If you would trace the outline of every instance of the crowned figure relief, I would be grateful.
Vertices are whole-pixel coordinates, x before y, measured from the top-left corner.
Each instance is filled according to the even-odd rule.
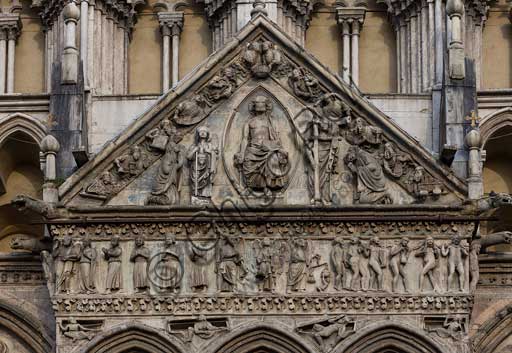
[[[251,192],[263,192],[264,195],[269,196],[275,191],[279,191],[285,187],[288,182],[287,172],[289,169],[290,163],[288,159],[288,154],[284,149],[280,140],[279,135],[272,122],[275,118],[272,114],[273,106],[270,100],[263,96],[258,96],[249,103],[249,109],[250,117],[243,127],[242,136],[242,140],[239,151],[235,156],[235,165],[238,169],[240,173],[240,179],[243,193],[247,194]]]

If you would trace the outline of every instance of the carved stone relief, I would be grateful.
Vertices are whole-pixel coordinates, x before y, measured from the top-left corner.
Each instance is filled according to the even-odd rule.
[[[329,352],[340,342],[347,337],[356,332],[356,327],[354,319],[345,315],[340,315],[333,318],[317,320],[300,326],[296,329],[299,333],[305,334],[309,337],[316,343],[322,352]]]
[[[470,253],[466,240],[472,229],[470,224],[446,224],[442,225],[412,224],[410,229],[406,224],[362,224],[324,222],[320,224],[299,222],[294,224],[281,223],[262,225],[227,223],[160,224],[123,226],[102,225],[91,228],[54,226],[52,230],[57,235],[53,257],[57,294],[130,293],[149,294],[182,293],[250,293],[254,295],[265,292],[280,294],[358,292],[392,293],[398,295],[405,293],[441,294],[446,292],[469,293]],[[414,235],[413,229],[420,234],[431,231],[437,226],[437,237]],[[127,266],[121,261],[124,252],[133,265]],[[101,249],[103,257],[95,256],[97,249]]]
[[[108,201],[157,162],[158,167],[145,204],[154,205],[208,204],[216,192],[222,195],[225,191],[216,191],[213,183],[216,143],[196,139],[190,145],[181,143],[186,135],[205,134],[204,127],[198,127],[206,119],[211,123],[217,114],[226,116],[222,104],[231,99],[244,87],[256,83],[276,86],[277,97],[267,93],[264,86],[260,92],[248,94],[225,125],[222,146],[223,159],[226,175],[219,173],[219,178],[227,177],[242,198],[257,199],[284,198],[290,184],[308,188],[313,205],[382,204],[434,201],[447,192],[442,184],[424,167],[388,137],[385,131],[369,122],[365,117],[350,109],[345,98],[329,91],[310,70],[295,63],[274,43],[263,36],[252,41],[189,97],[185,97],[143,138],[114,160],[110,167],[83,189],[82,196]],[[204,161],[211,161],[208,175],[202,169],[200,174],[195,168],[203,167],[192,161],[190,153],[200,145],[209,151],[202,154]],[[281,99],[286,99],[286,105],[293,104],[284,92],[296,98],[293,109],[299,111],[297,116],[290,118],[286,108],[281,106]],[[216,124],[209,124],[209,136],[214,138],[222,127]],[[190,175],[190,191],[184,191],[182,175],[186,175]],[[231,140],[239,140],[236,152]],[[218,180],[217,185],[222,185],[226,180]],[[298,168],[300,175],[293,174]]]
[[[63,320],[58,323],[62,335],[68,339],[73,343],[78,342],[76,341],[86,340],[90,341],[97,333],[101,331],[101,327],[103,326],[103,322],[100,320],[82,320],[78,321],[75,317],[71,317],[67,320]]]
[[[175,320],[168,321],[168,332],[176,335],[181,338],[183,342],[192,343],[196,337],[200,341],[209,340],[221,334],[230,330],[229,322],[224,318],[208,318],[204,315],[199,315],[197,319]]]
[[[196,140],[194,145],[190,147],[187,153],[187,159],[189,163],[190,185],[192,191],[191,204],[207,204],[211,201],[212,189],[216,170],[219,151],[215,135],[211,135],[210,131],[206,127],[202,126],[197,128],[196,133]]]

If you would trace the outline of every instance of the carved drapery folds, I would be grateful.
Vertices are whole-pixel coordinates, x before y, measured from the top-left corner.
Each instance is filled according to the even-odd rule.
[[[241,197],[249,197],[262,200],[271,196],[283,196],[292,182],[294,171],[299,164],[304,166],[305,179],[310,201],[312,205],[349,204],[378,204],[435,202],[448,192],[443,183],[388,137],[386,131],[370,122],[361,114],[352,110],[343,97],[329,91],[311,71],[292,62],[275,43],[265,38],[258,38],[243,45],[237,56],[225,65],[190,96],[181,100],[158,125],[146,133],[144,137],[114,160],[110,167],[84,188],[83,196],[107,201],[126,187],[155,163],[159,163],[151,188],[151,194],[145,197],[145,203],[154,205],[209,204],[215,193],[215,183],[217,156],[221,154],[228,179]],[[226,121],[228,131],[221,142],[229,151],[218,153],[217,134],[210,132],[209,128],[201,125],[204,119],[211,120],[210,113],[226,102],[249,80],[257,82],[275,82],[283,89],[294,95],[303,107],[292,119],[281,107],[281,101],[263,89],[236,109],[237,114]],[[393,184],[398,184],[403,192],[410,195],[410,201],[405,201],[390,189]],[[353,190],[352,196],[338,194],[334,187],[336,183]],[[238,139],[236,146],[231,143]]]
[[[55,282],[55,295],[129,293],[133,294],[166,293],[194,294],[199,291],[227,293],[256,293],[291,294],[326,292],[330,293],[375,292],[379,293],[429,295],[469,293],[470,285],[469,279],[474,267],[471,257],[476,248],[468,245],[474,226],[470,223],[449,224],[388,222],[379,224],[339,222],[307,223],[300,222],[270,223],[265,226],[248,223],[203,223],[173,223],[117,225],[102,224],[84,227],[64,226],[52,226],[54,245],[48,267],[56,275],[47,277]],[[125,264],[121,255],[132,248],[129,258],[133,266]],[[416,234],[435,234],[422,240],[416,240]],[[129,285],[123,288],[123,278],[129,278]],[[236,235],[240,233],[253,238],[245,239]],[[319,235],[326,238],[314,240],[310,237]],[[280,236],[274,239],[267,238],[268,234]],[[209,242],[200,239],[209,236]],[[145,240],[145,233],[151,238]]]
[[[15,49],[16,41],[20,34],[22,26],[19,13],[21,10],[21,4],[17,1],[13,1],[10,7],[5,7],[0,10],[0,94],[10,93],[14,93],[14,79],[15,57]]]

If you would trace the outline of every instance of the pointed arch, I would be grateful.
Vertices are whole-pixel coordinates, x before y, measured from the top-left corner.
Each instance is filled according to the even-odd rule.
[[[211,345],[212,349],[204,349],[203,352],[214,353],[256,353],[260,352],[271,353],[312,353],[316,351],[309,348],[299,337],[292,333],[292,329],[285,331],[271,324],[251,323],[240,328],[234,331],[230,334],[220,338]]]
[[[160,330],[138,323],[130,323],[116,326],[106,332],[100,334],[95,337],[83,347],[79,347],[73,352],[80,353],[123,353],[136,351],[146,353],[182,353],[186,352],[178,341],[175,339],[165,334]]]
[[[37,119],[31,116],[21,113],[14,113],[0,119],[0,147],[4,143],[6,138],[16,132],[22,132],[32,138],[34,142],[39,144],[44,137],[47,133],[46,127]]]
[[[439,344],[426,335],[426,332],[417,329],[409,325],[398,323],[391,323],[388,321],[384,321],[367,326],[362,329],[339,344],[333,351],[337,353],[433,353],[444,353],[445,351]]]
[[[511,331],[512,323],[512,305],[508,305],[499,311],[491,318],[481,325],[481,326],[473,337],[473,345],[475,353],[489,353],[498,352],[497,350],[500,345],[512,335]]]
[[[38,320],[28,313],[0,299],[0,332],[3,331],[21,342],[30,353],[48,353],[52,352],[53,346],[53,338],[47,333],[47,329]]]
[[[492,136],[501,129],[505,127],[512,127],[512,107],[506,107],[499,110],[493,112],[487,115],[481,120],[480,125],[480,129],[482,140],[482,147],[485,148],[485,146],[490,137]]]

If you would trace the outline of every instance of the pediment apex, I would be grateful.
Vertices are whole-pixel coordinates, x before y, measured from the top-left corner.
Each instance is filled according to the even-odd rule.
[[[193,100],[198,93],[204,92],[209,79],[216,76],[223,76],[225,67],[244,55],[244,51],[251,42],[263,38],[273,44],[292,66],[309,73],[321,84],[325,93],[332,93],[342,98],[344,103],[358,116],[363,116],[368,123],[382,130],[387,139],[397,145],[399,150],[411,155],[416,163],[442,184],[447,192],[454,194],[456,199],[460,201],[465,199],[468,187],[452,171],[437,160],[413,138],[363,96],[357,89],[344,83],[339,76],[333,73],[265,16],[258,13],[254,18],[220,49],[212,54],[185,77],[172,89],[165,93],[155,104],[139,117],[112,141],[106,144],[103,149],[81,168],[68,178],[59,188],[59,197],[63,204],[67,204],[84,190],[84,185],[89,185],[112,165],[115,159],[127,151],[134,142],[142,140],[149,131],[158,127],[164,119],[170,119],[180,103],[184,102],[187,96]],[[203,121],[213,110],[216,103],[212,103],[216,97],[209,97],[204,108],[201,103],[196,102],[202,113],[204,109],[208,110]],[[259,84],[265,85],[264,81],[253,72],[251,77],[250,69],[246,69],[250,78],[243,78],[244,83],[233,90],[237,90],[249,81],[255,81]],[[194,129],[182,130],[188,134]],[[231,100],[230,96],[220,103]],[[281,80],[286,82],[286,76],[282,76]],[[279,74],[288,75],[290,71]],[[299,102],[301,97],[294,97]],[[278,80],[273,76],[273,82]],[[308,103],[303,101],[304,106]]]

